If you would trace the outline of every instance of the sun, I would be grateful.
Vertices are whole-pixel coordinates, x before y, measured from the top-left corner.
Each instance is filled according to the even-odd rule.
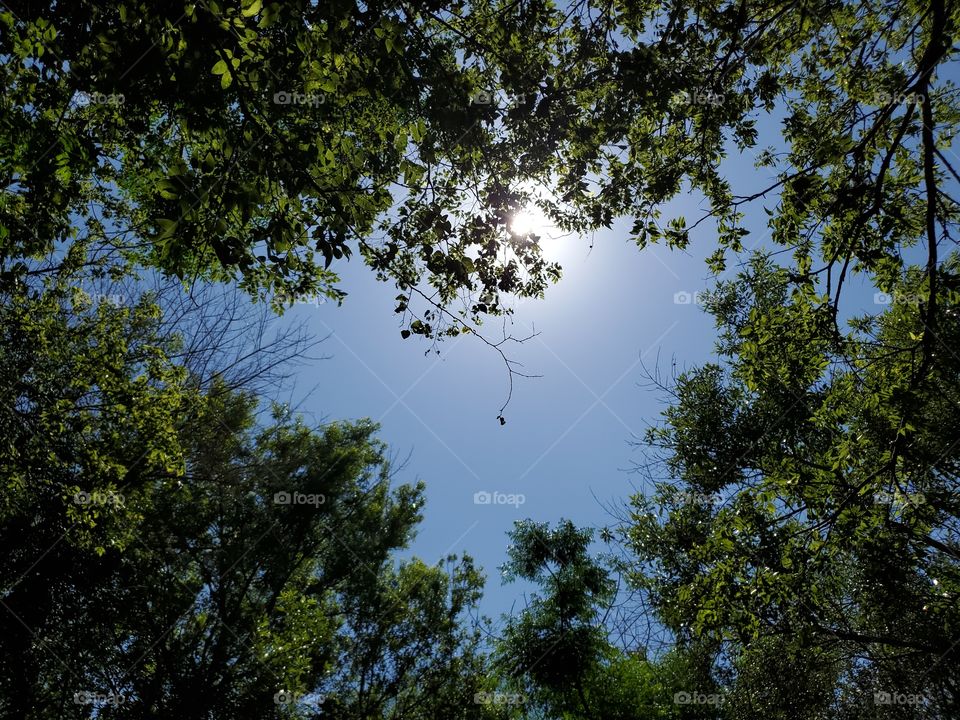
[[[528,207],[519,210],[512,216],[509,225],[511,231],[519,235],[526,235],[531,233],[539,235],[543,235],[551,226],[551,222],[538,207]]]
[[[509,217],[507,224],[508,231],[513,235],[534,239],[544,260],[562,264],[566,261],[574,259],[572,255],[576,247],[576,236],[572,233],[561,230],[557,225],[544,211],[541,206],[549,206],[559,204],[556,198],[546,187],[528,182],[520,185],[517,189],[521,201]]]

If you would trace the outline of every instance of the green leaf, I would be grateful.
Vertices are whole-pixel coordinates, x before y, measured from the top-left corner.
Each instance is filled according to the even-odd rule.
[[[180,184],[168,179],[163,179],[157,183],[157,189],[159,193],[164,199],[173,200],[177,199],[180,194]]]

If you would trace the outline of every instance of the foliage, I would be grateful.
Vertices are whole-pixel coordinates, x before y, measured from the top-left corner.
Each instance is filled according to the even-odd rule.
[[[123,3],[17,4],[0,14],[4,111],[1,119],[4,196],[0,209],[2,254],[13,278],[26,271],[20,260],[45,254],[78,237],[123,249],[134,258],[182,278],[238,279],[253,295],[270,296],[279,310],[292,298],[319,292],[342,300],[333,266],[359,248],[370,267],[399,286],[398,308],[412,333],[433,335],[441,309],[465,289],[478,290],[478,302],[464,310],[464,317],[500,312],[499,293],[539,294],[559,270],[542,259],[536,242],[506,232],[507,213],[519,202],[506,168],[519,177],[506,147],[489,156],[499,111],[482,97],[497,70],[523,59],[532,77],[516,78],[515,91],[533,90],[548,72],[545,47],[560,11],[537,3],[512,11],[491,2],[419,5],[250,1],[242,2]],[[415,287],[426,276],[433,305],[417,317],[406,313]],[[510,42],[509,58],[463,40],[474,35]],[[472,216],[461,209],[471,191],[485,208]],[[471,51],[483,54],[483,63],[462,61]]]
[[[642,564],[636,580],[652,591],[662,619],[683,637],[710,637],[723,644],[723,657],[741,668],[744,717],[833,717],[843,713],[872,718],[874,692],[927,698],[914,712],[942,718],[956,712],[957,648],[960,618],[952,598],[958,590],[957,422],[960,362],[954,352],[960,332],[957,302],[945,293],[937,306],[935,344],[924,352],[922,315],[908,299],[920,297],[927,277],[922,269],[910,270],[895,291],[899,300],[878,317],[854,318],[842,344],[835,341],[831,320],[801,291],[788,292],[787,273],[760,259],[736,281],[721,285],[713,306],[723,333],[723,365],[709,365],[680,375],[664,425],[650,432],[649,441],[664,451],[665,468],[681,485],[662,484],[656,498],[636,497],[630,535]],[[956,278],[957,258],[951,258],[937,271],[946,279]]]
[[[708,657],[695,648],[677,648],[657,658],[648,658],[644,648],[622,649],[611,642],[607,623],[616,594],[610,568],[588,552],[592,533],[563,520],[552,529],[545,523],[521,521],[510,534],[509,560],[503,568],[507,581],[521,579],[535,583],[539,590],[519,616],[510,617],[495,650],[495,668],[506,683],[507,695],[522,700],[531,711],[562,720],[629,720],[635,718],[717,718],[722,701],[718,686],[702,660]],[[709,698],[710,703],[690,703],[690,696]]]
[[[473,703],[474,688],[484,682],[475,633],[464,619],[476,604],[483,580],[467,558],[432,567],[417,560],[397,561],[421,517],[423,485],[391,487],[391,472],[373,423],[333,423],[314,430],[280,407],[258,421],[259,397],[229,385],[223,367],[208,367],[213,376],[198,377],[183,363],[184,335],[167,334],[162,309],[148,293],[132,304],[89,303],[89,295],[55,285],[22,293],[2,306],[3,470],[4,484],[0,539],[6,551],[0,564],[3,612],[0,621],[0,712],[7,717],[203,717],[388,717],[481,717],[486,708]]]
[[[23,717],[79,713],[62,673],[145,700],[135,712],[232,717],[274,710],[269,689],[326,693],[323,714],[340,717],[488,714],[469,693],[517,685],[542,715],[627,718],[674,681],[730,688],[723,710],[737,717],[951,717],[957,715],[960,568],[957,483],[960,262],[942,251],[957,229],[956,171],[948,157],[960,116],[950,75],[960,5],[916,2],[574,2],[475,0],[446,3],[261,2],[78,3],[11,3],[0,11],[0,74],[5,90],[0,118],[0,257],[3,480],[0,532],[4,541],[1,708]],[[480,578],[467,560],[450,571],[392,560],[419,520],[419,488],[387,489],[388,465],[368,423],[311,430],[279,411],[269,424],[255,422],[255,399],[217,378],[198,378],[188,343],[158,323],[163,310],[148,297],[120,309],[86,301],[68,279],[99,252],[114,258],[117,275],[146,266],[183,280],[230,280],[279,309],[293,298],[318,292],[342,300],[336,270],[353,253],[396,288],[404,336],[457,334],[504,310],[503,295],[539,296],[561,270],[543,259],[538,238],[509,230],[510,216],[542,189],[539,202],[561,228],[585,232],[629,216],[633,240],[686,248],[701,222],[715,237],[708,267],[718,273],[744,250],[746,212],[762,204],[779,265],[759,254],[733,282],[720,283],[709,305],[719,327],[718,361],[676,377],[674,404],[647,438],[666,477],[654,498],[636,496],[626,538],[637,555],[632,577],[678,640],[677,659],[649,661],[615,651],[598,621],[612,594],[609,575],[587,552],[591,536],[573,526],[521,525],[507,569],[545,592],[508,625],[498,656],[512,675],[491,678],[474,655],[476,639],[456,621],[474,602]],[[897,301],[878,316],[854,317],[841,303],[855,273]],[[722,163],[736,149],[775,175],[765,187],[736,187]],[[661,220],[663,204],[683,192],[705,201],[704,217]],[[273,504],[273,491],[325,495],[318,507]],[[780,125],[783,143],[759,148],[760,129]],[[923,698],[905,706],[880,702],[875,693]],[[104,706],[101,717],[132,712]]]
[[[796,253],[796,271],[810,289],[817,255],[829,263],[826,292],[838,295],[849,272],[868,271],[889,291],[903,266],[900,251],[925,237],[933,270],[937,264],[935,222],[956,218],[956,201],[941,187],[944,175],[957,177],[943,150],[956,133],[955,87],[944,73],[956,28],[956,7],[942,3],[728,2],[574,2],[473,0],[448,3],[174,2],[161,6],[129,0],[117,5],[14,3],[1,14],[0,54],[5,91],[0,151],[5,192],[0,203],[4,271],[15,277],[25,271],[20,262],[82,237],[113,246],[180,277],[236,278],[254,295],[271,295],[279,308],[292,297],[319,292],[342,299],[334,268],[357,249],[375,273],[398,284],[397,308],[409,333],[432,336],[463,331],[468,321],[503,312],[502,294],[540,295],[560,270],[543,259],[537,237],[509,231],[510,214],[535,201],[564,229],[608,227],[617,216],[633,218],[633,239],[684,248],[703,219],[659,221],[662,204],[682,191],[703,196],[716,232],[715,270],[744,246],[743,212],[754,200],[776,200],[769,224],[774,242]],[[752,153],[777,177],[766,189],[738,191],[723,171],[723,161],[732,150]],[[758,149],[760,124],[782,122],[784,145]],[[464,292],[470,297],[456,315],[447,309]]]

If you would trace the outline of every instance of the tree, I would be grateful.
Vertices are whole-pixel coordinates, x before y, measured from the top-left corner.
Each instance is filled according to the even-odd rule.
[[[596,622],[599,608],[613,591],[608,575],[586,555],[591,533],[580,530],[568,521],[551,531],[546,524],[528,522],[517,523],[511,534],[511,545],[508,551],[509,560],[505,567],[507,579],[525,578],[544,585],[545,597],[535,597],[530,607],[506,627],[502,643],[504,654],[502,663],[516,675],[529,678],[530,686],[536,688],[565,711],[566,700],[583,712],[589,712],[583,686],[584,678],[599,661],[604,644],[602,628]]]
[[[821,0],[792,3],[576,2],[561,8],[549,2],[351,3],[242,1],[154,5],[130,1],[119,5],[14,3],[3,14],[4,145],[3,251],[6,273],[21,274],[20,261],[82,235],[115,245],[179,277],[235,277],[254,294],[273,292],[280,298],[319,291],[341,298],[332,264],[356,249],[382,278],[396,281],[408,333],[462,332],[466,321],[501,312],[500,293],[540,294],[560,270],[543,261],[536,238],[509,231],[509,215],[542,189],[538,202],[565,229],[598,228],[623,215],[635,219],[632,235],[640,244],[661,239],[684,248],[694,226],[681,216],[659,223],[660,205],[684,190],[703,195],[715,224],[718,248],[710,265],[722,268],[725,251],[743,248],[743,211],[755,201],[775,198],[773,241],[797,252],[797,273],[809,283],[826,272],[827,292],[838,295],[850,271],[867,270],[888,290],[901,267],[897,248],[926,240],[931,291],[936,286],[937,226],[955,220],[956,204],[941,181],[956,176],[942,145],[955,135],[957,119],[952,83],[940,71],[950,60],[957,10],[942,3],[839,5]],[[782,117],[785,146],[760,150],[758,164],[778,174],[769,187],[736,192],[721,165],[729,150],[754,151],[759,120]],[[446,310],[462,290],[473,294],[458,316]],[[815,243],[828,267],[813,271]]]
[[[122,249],[137,260],[182,278],[237,278],[252,294],[272,296],[278,309],[290,298],[318,292],[342,299],[331,265],[359,248],[370,267],[399,284],[398,312],[405,313],[409,332],[434,335],[434,312],[468,286],[481,292],[468,314],[499,313],[499,293],[537,294],[558,271],[528,238],[511,237],[509,258],[499,252],[509,210],[519,201],[509,177],[493,177],[516,163],[501,149],[491,158],[493,126],[502,115],[485,94],[498,66],[508,70],[522,62],[531,76],[515,76],[512,92],[532,91],[548,69],[539,42],[548,42],[559,10],[542,4],[511,10],[486,2],[453,5],[269,3],[253,0],[240,4],[212,2],[165,5],[132,2],[106,8],[96,3],[15,4],[0,15],[5,111],[2,115],[4,176],[2,255],[11,278],[26,272],[20,260],[46,253],[78,236]],[[410,297],[422,276],[431,279],[431,314],[409,317]],[[455,216],[471,191],[485,206],[471,221],[454,230]],[[504,59],[469,37],[504,40]],[[379,220],[389,239],[385,244],[372,240]],[[481,53],[483,62],[464,63],[463,54]]]
[[[948,155],[959,117],[950,74],[960,8],[944,2],[612,2],[473,2],[447,5],[245,2],[237,6],[211,2],[178,6],[16,3],[0,14],[4,96],[0,222],[3,291],[15,295],[38,272],[37,257],[53,256],[56,272],[84,264],[90,247],[184,278],[236,279],[253,294],[285,298],[315,291],[341,298],[332,264],[354,250],[383,278],[396,282],[404,332],[436,337],[502,311],[501,293],[539,294],[560,270],[543,262],[536,238],[510,231],[509,216],[541,184],[545,209],[563,228],[585,231],[629,215],[635,240],[686,247],[701,224],[715,232],[714,272],[744,249],[744,213],[760,204],[769,215],[772,251],[792,254],[780,267],[763,258],[747,266],[738,285],[721,285],[712,305],[721,330],[719,362],[678,377],[676,403],[649,442],[662,448],[667,477],[691,492],[681,498],[664,486],[658,504],[637,497],[630,539],[638,554],[635,583],[653,594],[664,622],[682,641],[718,647],[717,664],[734,679],[737,712],[868,716],[885,712],[866,692],[924,694],[923,712],[948,717],[956,711],[956,460],[950,428],[956,426],[956,260],[942,251],[957,225],[956,170]],[[31,384],[44,392],[24,397],[11,373],[10,418],[32,413],[43,441],[13,429],[39,479],[57,487],[79,475],[109,493],[137,442],[149,448],[143,477],[175,472],[182,459],[169,420],[200,402],[180,371],[144,355],[145,377],[113,374],[123,325],[100,325],[78,381]],[[564,712],[588,711],[586,677],[603,665],[584,588],[600,597],[603,583],[587,562],[567,567],[580,600],[559,595],[516,623],[517,638],[553,634],[572,661],[553,668],[578,680],[577,697],[558,696]],[[728,152],[755,150],[761,121],[781,124],[784,142],[758,152],[758,166],[776,174],[767,185],[736,187],[722,165]],[[856,273],[898,301],[878,317],[851,318],[840,302]],[[110,520],[97,507],[83,517],[104,516],[84,538],[94,552],[126,546],[137,517],[125,512]],[[110,404],[84,411],[60,456],[58,412],[90,394],[104,393]],[[48,337],[33,318],[19,318],[7,358],[33,372],[28,340]],[[703,196],[709,210],[692,224],[680,216],[660,224],[661,205],[681,192]],[[84,433],[128,407],[143,409],[134,422],[84,444]],[[11,464],[11,486],[20,494],[34,489]],[[575,644],[553,631],[565,623],[579,634]],[[560,533],[575,549],[585,544],[575,533]],[[450,306],[465,293],[459,315]]]
[[[886,717],[883,711],[910,712],[912,717],[949,717],[956,713],[960,628],[955,599],[959,581],[957,440],[959,359],[954,351],[960,329],[956,298],[943,295],[937,305],[935,342],[928,354],[923,339],[930,326],[923,304],[929,280],[925,267],[910,269],[895,290],[898,300],[880,315],[851,318],[849,335],[838,345],[831,316],[811,296],[790,288],[790,272],[760,257],[736,281],[721,284],[710,304],[721,329],[721,364],[710,364],[676,377],[673,405],[647,439],[664,454],[650,460],[666,474],[655,497],[636,496],[630,536],[638,554],[637,581],[651,591],[663,622],[682,637],[709,637],[720,645],[720,656],[737,678],[739,717]],[[958,269],[955,255],[937,269],[938,276],[952,282]]]
[[[723,699],[709,668],[709,657],[694,647],[678,648],[649,659],[645,648],[620,648],[611,641],[608,624],[617,591],[609,568],[588,553],[592,533],[564,520],[551,529],[547,524],[521,521],[510,534],[509,559],[503,569],[507,581],[521,579],[535,583],[543,594],[535,594],[519,616],[510,617],[495,650],[495,665],[504,683],[506,697],[545,717],[569,720],[636,720],[642,718],[718,718]],[[691,702],[692,698],[705,698],[708,702]]]
[[[223,314],[216,334],[191,331],[209,319],[213,304],[179,315],[155,294],[85,293],[83,274],[68,279],[59,268],[54,279],[33,279],[0,306],[0,371],[5,445],[0,455],[4,483],[0,538],[6,551],[0,563],[0,714],[12,717],[186,718],[303,717],[481,717],[486,708],[472,702],[474,688],[484,681],[476,633],[463,617],[474,609],[483,580],[467,558],[436,566],[396,559],[419,523],[423,486],[394,485],[386,451],[372,423],[331,423],[314,430],[281,405],[265,417],[262,397],[250,390],[275,373],[274,365],[305,346],[297,334],[251,343],[249,316]],[[242,347],[246,359],[231,356]]]

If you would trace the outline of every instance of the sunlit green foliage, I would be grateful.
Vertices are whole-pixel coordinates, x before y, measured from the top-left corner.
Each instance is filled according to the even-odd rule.
[[[472,699],[487,682],[469,615],[475,609],[483,579],[467,558],[430,567],[415,559],[398,561],[422,515],[423,485],[394,485],[384,446],[371,422],[334,423],[313,429],[282,408],[258,415],[263,399],[230,383],[235,376],[223,365],[204,365],[209,377],[191,372],[185,320],[171,327],[157,298],[149,293],[120,304],[92,298],[81,286],[34,282],[30,290],[7,296],[0,310],[0,382],[3,424],[0,588],[0,715],[23,718],[162,718],[314,717],[321,707],[325,717],[482,718],[487,709]]]

